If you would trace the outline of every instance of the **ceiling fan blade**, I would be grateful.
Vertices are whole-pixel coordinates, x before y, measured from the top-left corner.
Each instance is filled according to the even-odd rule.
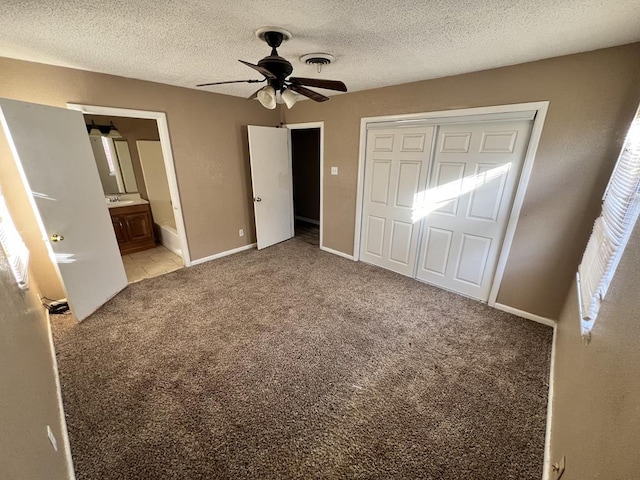
[[[315,101],[318,102],[323,102],[329,100],[330,98],[323,95],[314,91],[297,84],[291,84],[288,88]]]
[[[296,77],[292,77],[288,79],[291,83],[301,85],[315,87],[343,92],[347,92],[347,88],[345,84],[341,81],[319,79]]]
[[[258,80],[253,79],[249,80],[245,80],[227,81],[218,82],[206,83],[196,85],[196,87],[200,87],[218,85],[236,83],[258,83],[266,81],[264,80]]]
[[[275,75],[265,68],[258,65],[255,65],[245,61],[241,60],[238,60],[242,63],[256,70],[269,79],[274,79],[278,78]]]

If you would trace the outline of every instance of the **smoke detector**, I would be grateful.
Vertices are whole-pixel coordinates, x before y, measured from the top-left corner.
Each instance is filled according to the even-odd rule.
[[[328,65],[336,61],[333,55],[325,53],[310,53],[300,57],[300,61],[301,61],[309,65],[315,65],[319,74],[323,66]]]

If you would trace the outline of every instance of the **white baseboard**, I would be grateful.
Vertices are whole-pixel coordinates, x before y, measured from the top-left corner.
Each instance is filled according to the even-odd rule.
[[[557,335],[557,326],[554,326],[550,364],[549,383],[546,426],[544,451],[543,470],[543,480],[551,480],[551,475],[552,469],[551,465],[552,461],[551,456],[551,435],[553,416],[554,379]]]
[[[60,424],[59,426],[62,437],[62,447],[63,447],[69,475],[68,480],[75,480],[75,475],[73,462],[71,454],[71,449],[63,403],[62,398],[61,386],[56,355],[51,326],[51,321],[49,312],[44,308],[46,318],[50,349],[53,366],[57,400],[60,419]]]
[[[543,467],[543,480],[550,480],[551,468],[551,435],[553,416],[554,378],[557,332],[557,322],[551,319],[537,315],[502,304],[496,303],[492,306],[499,310],[549,326],[553,327],[553,333],[551,357],[550,362],[549,383],[546,426],[545,437]]]
[[[354,260],[354,257],[343,252],[338,251],[324,246],[320,246],[320,249],[327,252],[350,260]]]
[[[240,247],[222,252],[216,254],[191,261],[191,266],[192,266],[208,262],[209,261],[217,259],[237,253],[254,248],[256,248],[257,244],[254,243],[246,245]]]
[[[544,317],[540,316],[521,310],[505,305],[496,303],[492,306],[495,308],[517,316],[537,322],[548,326],[555,327],[557,321]]]
[[[301,221],[319,226],[320,224],[319,220],[311,219],[306,217],[298,216],[296,214],[295,218],[296,220],[300,220]]]

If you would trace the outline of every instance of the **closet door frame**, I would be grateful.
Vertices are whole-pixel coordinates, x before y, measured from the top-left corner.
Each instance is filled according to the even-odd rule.
[[[353,257],[356,262],[360,259],[360,248],[362,229],[362,218],[367,138],[367,130],[373,128],[427,124],[458,123],[468,123],[495,120],[503,120],[519,118],[523,118],[528,115],[534,115],[531,134],[509,217],[503,242],[501,247],[488,301],[488,306],[494,306],[503,277],[506,264],[513,240],[518,220],[523,203],[534,162],[548,108],[549,101],[525,103],[420,113],[412,114],[370,117],[361,118],[359,159],[358,164],[358,176]]]

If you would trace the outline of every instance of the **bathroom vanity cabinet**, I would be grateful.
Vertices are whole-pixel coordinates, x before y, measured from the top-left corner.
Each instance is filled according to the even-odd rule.
[[[151,212],[149,204],[139,204],[110,208],[109,211],[121,254],[123,255],[137,252],[156,247]]]

